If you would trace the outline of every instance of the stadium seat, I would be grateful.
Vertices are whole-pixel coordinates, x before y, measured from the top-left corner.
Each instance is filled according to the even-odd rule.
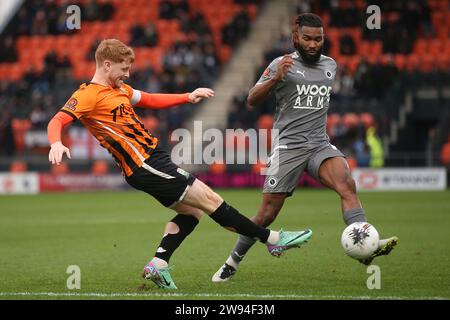
[[[419,66],[419,70],[426,73],[431,72],[435,67],[435,62],[436,62],[434,57],[429,55],[422,55],[419,59],[420,61]]]
[[[375,124],[375,120],[372,114],[370,113],[364,112],[359,115],[360,122],[364,125],[366,129],[374,125]]]
[[[417,39],[414,44],[413,51],[416,54],[420,56],[423,55],[427,54],[428,49],[429,51],[428,44],[429,44],[427,40],[425,39]]]
[[[14,173],[22,173],[27,171],[28,169],[27,163],[23,161],[17,160],[11,163],[9,168],[9,172]]]
[[[224,64],[228,62],[231,56],[232,50],[230,46],[226,45],[222,45],[219,52],[219,60],[220,60],[222,64]]]
[[[361,59],[359,56],[355,55],[356,56],[351,56],[348,60],[346,64],[351,74],[354,74],[357,69],[357,68],[360,63]]]
[[[407,60],[405,55],[401,54],[396,54],[394,57],[394,62],[397,68],[397,69],[402,70],[405,68],[406,64],[406,60]]]
[[[346,156],[346,160],[349,166],[351,172],[354,169],[358,167],[356,159],[352,156],[348,156],[347,158]]]
[[[108,173],[109,171],[109,166],[107,161],[103,160],[96,160],[93,164],[91,168],[91,173],[95,175],[103,175]]]
[[[14,118],[11,124],[13,132],[13,135],[15,146],[16,151],[21,152],[25,150],[25,138],[26,132],[30,130],[32,126],[31,121],[30,119],[26,119]]]
[[[411,54],[407,56],[407,58],[406,69],[409,71],[413,70],[417,70],[419,67],[420,63],[420,59],[418,55],[414,54]]]
[[[264,114],[260,116],[258,120],[258,128],[261,129],[265,129],[269,130],[272,129],[273,125],[273,116],[268,114]]]
[[[145,128],[150,132],[155,132],[158,128],[159,123],[159,119],[157,117],[153,116],[147,116],[142,118],[142,122],[143,122]]]
[[[350,129],[355,128],[359,125],[360,121],[359,116],[352,112],[350,112],[345,114],[344,115],[342,118],[343,122],[346,127]]]
[[[428,41],[428,55],[432,55],[436,57],[442,54],[442,52],[445,48],[445,43],[444,43],[439,39],[433,39]]]
[[[444,145],[443,145],[440,153],[440,157],[441,163],[447,166],[450,166],[450,136],[448,140]]]
[[[258,8],[256,4],[251,4],[247,6],[247,12],[251,20],[254,21],[256,18],[258,14]]]
[[[209,166],[209,172],[213,174],[222,174],[226,172],[226,164],[222,163],[214,163]]]
[[[251,170],[253,173],[257,174],[261,174],[263,169],[267,168],[267,165],[262,163],[259,160],[257,163],[252,165]]]
[[[327,123],[326,128],[327,126],[327,132],[331,133],[335,125],[340,121],[341,117],[338,113],[330,113],[327,117]]]

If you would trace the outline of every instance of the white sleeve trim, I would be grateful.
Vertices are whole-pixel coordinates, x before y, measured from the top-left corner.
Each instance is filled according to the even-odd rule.
[[[131,98],[130,101],[132,105],[136,105],[141,99],[141,91],[139,90],[133,89],[133,93]]]

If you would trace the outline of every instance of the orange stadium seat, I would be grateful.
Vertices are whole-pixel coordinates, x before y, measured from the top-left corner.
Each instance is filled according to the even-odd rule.
[[[360,56],[364,57],[368,57],[371,53],[371,49],[370,42],[366,41],[361,41],[360,46],[359,44],[358,52]]]
[[[450,54],[442,54],[435,57],[435,62],[437,67],[441,70],[446,70],[450,69]]]
[[[108,173],[109,171],[109,166],[107,161],[103,160],[96,160],[93,164],[91,168],[91,173],[95,175],[103,175]]]
[[[28,169],[27,163],[23,161],[17,160],[15,161],[14,161],[10,164],[9,171],[12,173],[23,173],[27,171]]]
[[[434,57],[430,55],[422,55],[419,59],[420,63],[419,64],[419,70],[423,72],[431,72],[435,67],[436,66]]]
[[[339,45],[339,41],[340,33],[339,29],[335,28],[329,28],[326,32],[325,36],[326,36],[328,40],[332,43],[332,47],[338,47]]]
[[[210,173],[215,174],[222,174],[226,172],[226,164],[222,163],[214,163],[210,165],[209,168]]]
[[[346,113],[342,118],[344,124],[347,128],[352,129],[350,128],[355,128],[359,125],[360,121],[359,116],[352,112],[348,112],[350,113]]]
[[[372,54],[377,55],[381,55],[383,51],[383,43],[381,41],[377,40],[375,41],[370,42],[370,49]]]
[[[358,167],[356,159],[352,156],[348,156],[347,158],[346,156],[346,160],[349,166],[350,171],[352,171],[354,169]]]
[[[397,68],[397,69],[402,70],[406,67],[406,56],[402,54],[396,54],[394,57],[394,62]]]
[[[360,122],[364,125],[366,129],[374,125],[375,124],[375,120],[372,114],[370,113],[364,112],[359,115]]]
[[[255,20],[258,14],[258,8],[256,4],[251,4],[247,6],[247,12],[249,16],[252,21]]]
[[[257,163],[252,165],[251,171],[256,174],[261,174],[263,169],[267,168],[267,165],[258,161]]]
[[[7,78],[7,74],[8,70],[5,64],[4,63],[0,63],[0,80],[5,80]]]
[[[11,64],[9,68],[8,66],[7,79],[14,81],[18,81],[21,77],[23,73],[23,70],[20,64]]]
[[[24,119],[14,118],[11,123],[13,131],[13,137],[15,145],[16,150],[20,152],[25,150],[25,136],[27,132],[31,129],[32,123],[31,125],[31,120],[27,119]]]
[[[231,48],[229,45],[222,45],[219,52],[219,60],[224,64],[228,62],[230,58],[232,53],[232,49]]]
[[[359,64],[361,59],[360,57],[355,55],[356,56],[352,56],[348,59],[347,64],[346,64],[351,74],[354,74]]]
[[[443,164],[447,166],[450,166],[450,136],[449,139],[442,147],[440,154],[440,159]]]
[[[331,133],[333,129],[340,120],[341,120],[341,116],[337,113],[330,113],[327,117],[327,123],[326,125],[328,134],[329,133]]]
[[[428,41],[425,39],[417,39],[414,43],[414,45],[413,50],[415,54],[420,55],[426,54],[428,49]]]
[[[157,117],[153,116],[147,116],[143,118],[142,119],[142,123],[143,123],[145,128],[150,132],[155,132],[157,129],[159,124],[159,120]]]
[[[19,36],[16,41],[16,48],[18,52],[24,51],[28,49],[29,49],[28,37],[24,36]]]
[[[260,116],[258,120],[258,128],[261,129],[268,129],[268,130],[272,129],[273,125],[273,116],[268,114],[264,114]]]
[[[442,54],[443,51],[445,47],[445,43],[444,43],[439,39],[433,39],[428,41],[428,54],[430,54],[436,57]]]
[[[410,71],[411,70],[415,70],[419,68],[420,60],[419,56],[415,54],[410,54],[406,56],[408,57],[407,58],[406,69]]]

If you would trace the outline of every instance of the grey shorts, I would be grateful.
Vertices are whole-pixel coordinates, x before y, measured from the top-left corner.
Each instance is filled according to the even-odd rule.
[[[343,153],[334,146],[329,143],[326,143],[312,151],[307,153],[300,149],[288,149],[282,146],[275,148],[271,155],[270,161],[269,161],[267,174],[263,189],[263,193],[287,193],[291,196],[297,185],[300,176],[305,169],[313,178],[320,182],[319,177],[319,168],[323,161],[329,158],[336,157],[345,157]]]

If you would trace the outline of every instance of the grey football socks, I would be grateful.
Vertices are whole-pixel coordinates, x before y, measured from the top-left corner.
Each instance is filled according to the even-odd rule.
[[[363,208],[355,208],[344,212],[343,214],[343,218],[347,226],[348,225],[349,225],[356,222],[367,222],[367,221],[364,210]]]
[[[248,251],[253,245],[253,244],[257,241],[253,239],[242,235],[240,235],[236,243],[232,252],[231,251],[231,256],[235,261],[239,263],[244,257],[247,253]]]

